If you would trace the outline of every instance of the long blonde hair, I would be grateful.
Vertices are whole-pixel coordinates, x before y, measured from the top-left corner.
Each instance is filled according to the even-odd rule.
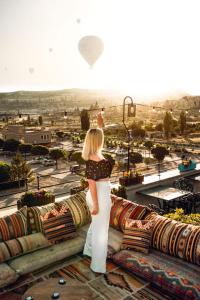
[[[101,154],[104,142],[104,137],[103,130],[99,128],[92,128],[87,131],[87,132],[84,143],[82,153],[82,158],[85,160],[89,160],[91,155],[97,154]]]

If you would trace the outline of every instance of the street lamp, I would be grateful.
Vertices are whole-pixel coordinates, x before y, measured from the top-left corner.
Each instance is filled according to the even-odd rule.
[[[125,109],[126,101],[129,100],[132,102],[128,104],[128,117],[135,117],[136,113],[136,105],[134,105],[133,100],[130,96],[126,96],[123,101],[123,121],[122,121],[125,128],[127,132],[128,138],[128,156],[127,171],[129,171],[130,167],[130,144],[131,136],[129,131],[125,123]]]

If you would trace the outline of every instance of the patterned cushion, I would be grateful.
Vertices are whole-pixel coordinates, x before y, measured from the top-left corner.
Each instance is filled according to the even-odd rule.
[[[149,253],[149,250],[151,242],[152,230],[154,225],[153,221],[141,220],[137,220],[127,219],[126,222],[125,226],[123,239],[121,247],[121,249],[131,249],[145,253]]]
[[[13,214],[0,218],[0,242],[1,242],[16,238],[18,237],[27,235],[27,207],[25,206],[18,211]]]
[[[152,247],[161,251],[199,265],[200,265],[200,226],[195,226],[190,224],[186,224],[172,220],[162,216],[155,215],[150,218],[154,221],[155,225],[152,236]]]
[[[49,212],[45,215],[42,217],[41,215],[42,224],[44,233],[47,239],[53,244],[57,243],[61,241],[73,238],[78,235],[76,233],[76,228],[74,224],[70,210],[65,206],[61,206],[60,209],[56,210],[56,209]]]
[[[70,209],[76,229],[84,225],[89,223],[91,220],[91,215],[88,207],[86,201],[86,192],[84,191],[81,192],[76,194],[69,197],[69,198],[62,201],[59,203],[66,205]]]
[[[21,237],[0,243],[0,262],[3,262],[8,260],[14,257],[19,256],[23,254],[31,252],[37,249],[38,249],[49,246],[50,244],[47,239],[46,239],[42,233],[35,233],[37,234],[33,234]]]
[[[40,217],[45,215],[48,212],[54,209],[56,209],[60,206],[64,205],[70,209],[74,223],[77,228],[83,226],[83,225],[88,223],[91,221],[91,217],[90,212],[86,203],[86,193],[87,192],[83,191],[81,192],[71,196],[68,198],[60,202],[47,205],[39,207],[32,207],[28,208],[28,221],[29,233],[42,232],[43,232],[43,228],[41,219]]]
[[[172,295],[171,300],[175,296],[182,300],[195,300],[200,299],[200,284],[199,267],[195,265],[169,255],[159,252],[161,251],[152,250],[150,254],[145,254],[140,252],[136,252],[131,250],[123,250],[113,255],[112,259],[116,263],[132,272],[132,273],[144,278],[149,281],[160,287],[162,290],[166,290],[168,295],[170,291]]]
[[[47,205],[39,207],[35,206],[36,207],[28,207],[28,232],[30,233],[43,232],[42,222],[41,221],[40,216],[43,216],[48,212],[55,209],[59,206],[59,203],[52,203]]]
[[[133,219],[138,219],[136,220],[142,219],[151,211],[148,207],[140,205],[134,202],[126,200],[120,197],[114,196],[116,195],[111,195],[111,199],[113,204],[111,208],[110,219],[110,226],[118,230],[124,231],[123,230],[125,226],[126,219],[130,218]]]

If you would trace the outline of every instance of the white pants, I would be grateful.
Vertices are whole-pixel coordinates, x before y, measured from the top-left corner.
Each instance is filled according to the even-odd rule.
[[[101,273],[106,273],[106,264],[108,241],[108,235],[110,216],[111,204],[111,196],[110,198],[111,188],[110,181],[96,181],[99,210],[98,215],[92,215],[92,221],[88,230],[85,244],[83,254],[87,255],[91,257],[91,263],[90,267],[93,271]],[[92,197],[89,189],[86,195],[86,201],[90,211],[92,211],[93,203]]]

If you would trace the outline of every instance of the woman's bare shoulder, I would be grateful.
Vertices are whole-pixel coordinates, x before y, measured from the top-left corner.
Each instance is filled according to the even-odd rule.
[[[103,158],[104,160],[104,157],[96,154],[92,155],[91,155],[89,159],[94,161],[98,161],[97,162],[102,160]]]

